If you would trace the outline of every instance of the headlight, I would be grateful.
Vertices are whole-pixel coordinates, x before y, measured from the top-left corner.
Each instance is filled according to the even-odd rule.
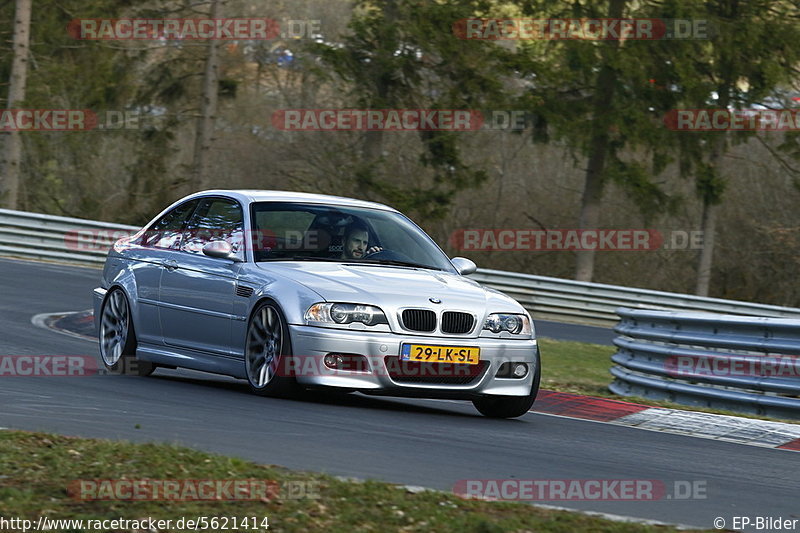
[[[339,303],[329,303],[317,303],[311,306],[305,313],[304,317],[307,322],[311,322],[327,324],[349,324],[355,322],[359,322],[369,326],[373,326],[379,324],[388,324],[386,317],[381,309],[374,306],[361,304]]]
[[[488,316],[484,323],[483,329],[488,330],[494,333],[500,333],[504,331],[514,334],[531,335],[531,326],[529,318],[526,315],[493,313]]]

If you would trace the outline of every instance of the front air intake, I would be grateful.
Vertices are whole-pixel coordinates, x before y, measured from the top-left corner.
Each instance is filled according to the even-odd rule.
[[[475,322],[475,318],[470,313],[451,311],[445,311],[442,316],[442,321],[441,328],[442,332],[452,334],[464,334],[469,332],[473,329]]]
[[[436,315],[434,311],[421,309],[405,309],[402,314],[402,320],[404,328],[411,331],[426,332],[433,332],[436,328]]]

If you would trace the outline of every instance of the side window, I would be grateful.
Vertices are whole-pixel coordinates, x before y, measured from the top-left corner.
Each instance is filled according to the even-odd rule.
[[[199,200],[191,200],[180,205],[169,211],[154,223],[148,229],[141,238],[139,244],[143,246],[166,249],[177,248],[179,244],[185,222],[192,213]]]
[[[202,200],[190,221],[183,236],[181,250],[192,253],[202,254],[202,249],[208,242],[223,240],[229,243],[234,253],[242,250],[243,238],[244,234],[242,209],[237,203],[231,200],[216,198]]]

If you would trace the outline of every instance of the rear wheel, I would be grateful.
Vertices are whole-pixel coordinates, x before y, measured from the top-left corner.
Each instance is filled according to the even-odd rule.
[[[286,363],[292,352],[287,323],[280,309],[274,301],[267,300],[258,304],[251,316],[248,324],[245,347],[245,358],[246,374],[251,391],[257,395],[286,397],[296,395],[300,389],[294,377],[283,370],[290,367]]]
[[[539,390],[541,374],[540,358],[537,348],[536,365],[535,375],[534,375],[530,394],[526,396],[486,396],[473,400],[473,404],[478,411],[485,416],[493,418],[513,418],[521,416],[529,411],[534,403]]]
[[[99,334],[100,354],[106,369],[115,374],[147,376],[153,372],[155,367],[152,363],[136,359],[136,338],[127,297],[121,289],[115,288],[108,292],[101,307]]]

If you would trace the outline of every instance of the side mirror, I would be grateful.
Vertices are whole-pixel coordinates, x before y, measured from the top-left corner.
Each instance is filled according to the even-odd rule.
[[[232,249],[230,245],[227,241],[219,240],[210,242],[204,245],[202,249],[203,254],[211,257],[231,260],[235,262],[242,262],[242,259],[232,253]]]
[[[468,275],[473,273],[477,271],[477,266],[472,260],[462,257],[456,257],[451,259],[451,262],[458,272],[462,275]]]

